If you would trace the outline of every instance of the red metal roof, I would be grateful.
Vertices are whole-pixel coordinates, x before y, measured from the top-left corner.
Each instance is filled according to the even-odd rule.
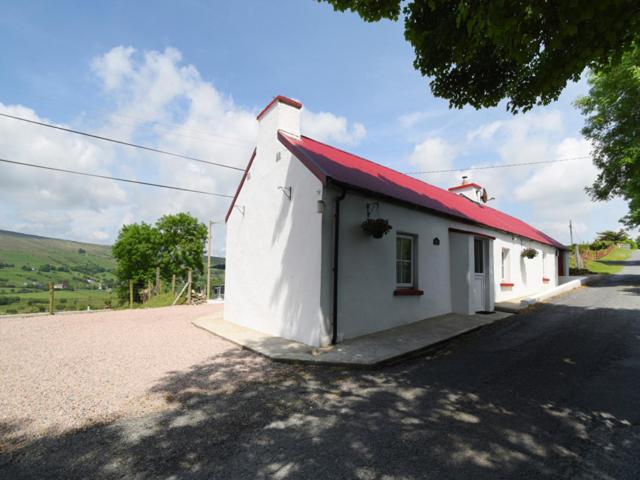
[[[281,102],[291,106],[298,109],[302,109],[302,103],[284,96],[278,94],[257,116],[257,120],[260,120],[263,115],[277,102]]]
[[[483,204],[473,202],[466,198],[352,154],[303,136],[298,138],[280,131],[278,135],[279,140],[325,184],[330,180],[336,183],[393,199],[457,218],[465,222],[470,222],[530,239],[545,244],[564,249],[562,244],[539,230],[516,218]]]

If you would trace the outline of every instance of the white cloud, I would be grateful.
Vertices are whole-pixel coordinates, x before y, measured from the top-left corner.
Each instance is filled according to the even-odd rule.
[[[409,158],[409,163],[421,171],[427,171],[449,169],[453,168],[453,162],[457,154],[457,148],[447,143],[444,139],[437,137],[433,137],[425,140],[421,143],[415,146],[414,150]]]
[[[111,50],[105,55],[95,58],[92,62],[92,69],[103,81],[105,90],[112,90],[121,86],[122,82],[132,71],[131,57],[135,52],[135,48],[120,46]]]
[[[366,136],[366,128],[360,123],[354,123],[350,125],[345,117],[326,112],[314,112],[307,109],[303,108],[301,116],[301,129],[303,134],[320,141],[325,142],[337,142],[342,144],[351,146],[356,144],[363,140]]]
[[[580,157],[587,158],[540,165],[480,170],[473,169],[449,174],[422,176],[418,177],[445,188],[458,183],[461,176],[466,175],[473,181],[483,185],[496,200],[491,206],[516,215],[561,240],[568,242],[568,222],[572,219],[576,231],[582,240],[588,240],[598,231],[607,228],[619,228],[617,221],[627,212],[623,202],[593,203],[585,191],[585,187],[591,184],[598,173],[589,158],[590,145],[583,137],[567,136],[563,114],[555,109],[522,115],[481,125],[464,134],[465,141],[456,144],[446,138],[431,138],[417,145],[407,162],[424,170],[459,168],[463,160],[466,167],[533,162]]]
[[[91,69],[103,88],[105,100],[115,105],[103,118],[92,118],[91,126],[75,123],[72,128],[95,131],[116,138],[127,139],[166,150],[244,168],[255,143],[257,128],[255,105],[248,108],[240,106],[202,77],[195,67],[184,62],[177,49],[140,52],[131,47],[119,46],[92,60]],[[204,222],[224,219],[229,203],[228,199],[122,184],[101,180],[4,165],[0,175],[0,227],[31,233],[107,243],[112,242],[123,224],[142,221],[152,222],[164,214],[188,211]],[[120,146],[0,118],[0,150],[9,159],[166,184],[233,195],[242,173]],[[318,113],[306,111],[303,115],[305,132],[322,140],[350,144],[356,143],[365,137],[367,131],[360,123],[351,124],[343,117],[324,112]],[[0,104],[0,111],[50,123],[26,107]],[[223,253],[225,238],[223,225],[214,228],[214,252]]]

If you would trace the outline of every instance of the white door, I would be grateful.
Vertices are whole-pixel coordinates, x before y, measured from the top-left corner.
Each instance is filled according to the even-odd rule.
[[[478,238],[474,238],[474,258],[473,265],[474,271],[472,279],[471,292],[471,296],[472,310],[476,312],[481,311],[486,311],[486,306],[485,302],[486,296],[486,286],[485,245],[485,240]]]

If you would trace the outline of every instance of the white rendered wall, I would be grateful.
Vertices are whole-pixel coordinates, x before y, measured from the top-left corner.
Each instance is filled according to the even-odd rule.
[[[486,268],[489,285],[487,307],[493,310],[494,302],[542,291],[557,285],[557,260],[554,248],[489,229],[452,220],[352,192],[348,192],[341,209],[338,321],[339,339],[349,338],[390,328],[451,312],[473,314],[468,284],[473,272],[473,235],[451,232],[450,228],[464,230],[495,237],[495,240],[487,239],[489,249]],[[397,233],[417,235],[417,287],[425,292],[420,296],[393,296],[396,287],[395,244]],[[381,239],[373,239],[362,231],[360,224],[366,217],[366,203],[379,202],[379,216],[388,219],[394,229]],[[511,275],[513,287],[501,288],[501,250],[504,246],[511,249]],[[534,259],[521,261],[520,251],[528,246],[538,249],[540,254]],[[547,252],[546,276],[551,280],[547,283],[542,282],[542,250]],[[439,246],[432,243],[436,236],[440,241]]]
[[[557,249],[553,247],[519,237],[499,232],[492,233],[497,238],[494,242],[494,263],[496,302],[504,301],[510,299],[541,292],[558,285],[558,266]],[[501,278],[501,268],[502,248],[508,248],[510,252],[510,261],[511,273],[510,278],[506,279]],[[535,248],[539,252],[535,258],[529,259],[521,257],[522,250],[528,247]],[[501,286],[500,283],[513,283],[513,286]],[[543,252],[546,253],[545,265],[543,270]],[[543,282],[543,277],[549,278],[548,282]]]
[[[257,152],[247,179],[236,201],[236,206],[227,223],[225,306],[225,320],[263,332],[317,346],[329,343],[328,325],[321,304],[321,232],[322,214],[318,212],[318,200],[322,199],[322,184],[299,160],[293,157],[277,139],[277,129],[282,128],[298,134],[299,111],[281,102],[263,117],[259,127]],[[290,201],[278,187],[292,187]],[[280,160],[276,161],[276,152],[280,152]]]
[[[414,322],[426,318],[451,312],[449,240],[449,222],[440,218],[392,204],[348,192],[341,209],[338,321],[339,339],[349,338]],[[393,296],[396,286],[396,236],[397,232],[417,235],[417,287],[425,292],[420,296]],[[394,229],[381,239],[373,239],[362,230],[360,224],[366,219],[366,203],[376,201],[380,203],[379,216],[388,219]],[[437,246],[432,243],[435,236],[441,241]]]

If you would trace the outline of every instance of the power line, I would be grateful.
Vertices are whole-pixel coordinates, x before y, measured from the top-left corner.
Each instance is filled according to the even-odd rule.
[[[86,106],[76,102],[71,103],[71,104],[79,108],[84,112],[89,111],[107,113],[112,116],[123,118],[128,118],[136,123],[119,122],[126,125],[137,126],[139,123],[152,124],[175,128],[189,132],[200,133],[207,136],[232,140],[239,143],[229,143],[217,141],[215,143],[222,143],[229,146],[240,147],[252,146],[253,142],[245,140],[243,138],[213,133],[212,132],[186,127],[181,124],[167,121],[163,122],[155,120],[150,120],[125,114],[121,112],[112,112],[104,108],[96,108],[95,106],[88,108]],[[69,105],[70,101],[52,97],[40,95],[29,91],[28,95],[33,96],[50,103]],[[186,138],[195,138],[201,140],[197,137],[182,135],[175,132],[165,132],[166,134],[182,136]]]
[[[109,176],[69,170],[41,165],[15,161],[2,158],[0,158],[0,162],[17,165],[24,166],[65,173],[97,178],[123,182],[142,185],[188,192],[220,197],[229,198],[235,198],[231,195],[208,192],[186,188],[146,182]]]
[[[3,113],[0,113],[0,116],[37,125],[55,129],[88,137],[123,145],[141,149],[153,152],[197,162],[230,169],[244,172],[244,169],[239,167],[205,160],[177,153],[162,150],[151,147],[135,144],[128,142],[111,138],[80,131],[28,119]]]
[[[483,166],[463,168],[439,170],[425,171],[403,172],[408,175],[427,174],[443,173],[460,172],[470,170],[479,170],[501,168],[515,167],[531,165],[547,164],[591,158],[588,156],[578,156],[576,157],[564,158],[552,160],[529,162],[502,164]]]

